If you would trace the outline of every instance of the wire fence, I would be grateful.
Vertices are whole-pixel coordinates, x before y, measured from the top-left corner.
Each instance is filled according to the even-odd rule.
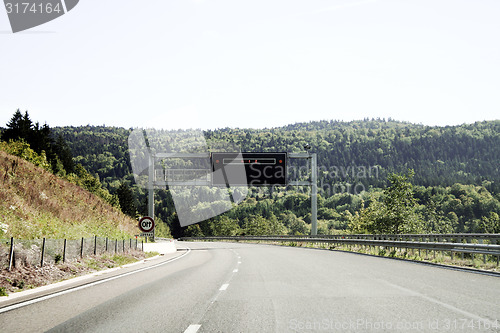
[[[70,261],[92,255],[100,255],[106,253],[126,253],[135,250],[143,251],[143,242],[138,243],[138,239],[130,239],[122,240],[97,237],[83,238],[75,240],[61,239],[37,239],[31,240],[13,239],[0,239],[0,267],[10,269],[19,265],[26,266],[42,266],[45,264],[55,264]]]

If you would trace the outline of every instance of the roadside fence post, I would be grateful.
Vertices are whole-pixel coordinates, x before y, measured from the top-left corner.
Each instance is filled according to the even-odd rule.
[[[115,239],[115,253],[117,253],[117,239]]]
[[[123,239],[122,244],[122,253],[125,253],[125,239]]]
[[[105,246],[105,251],[108,252],[108,237],[106,237]]]
[[[44,237],[42,241],[41,257],[40,266],[43,267],[44,257],[45,246],[46,238]]]
[[[94,255],[98,254],[97,253],[97,236],[94,236]]]
[[[63,254],[63,263],[65,263],[66,257],[66,251],[67,241],[68,240],[64,239]]]
[[[81,240],[81,244],[80,257],[83,258],[83,251],[84,243],[84,239],[82,236]]]
[[[9,255],[9,270],[10,272],[13,265],[14,259],[14,239],[15,238],[11,237],[11,241]]]

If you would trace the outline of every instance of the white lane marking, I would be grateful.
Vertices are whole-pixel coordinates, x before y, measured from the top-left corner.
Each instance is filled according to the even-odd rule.
[[[193,324],[189,326],[184,332],[185,333],[196,333],[199,329],[202,326],[198,324]]]
[[[477,320],[483,323],[488,323],[493,326],[494,322],[489,320],[490,319],[483,318],[475,314],[457,308],[452,305],[445,303],[433,298],[412,290],[398,285],[393,284],[389,282],[382,280],[383,282],[400,290],[405,291],[415,296],[417,296],[434,303],[444,307],[448,309],[466,316]]]
[[[238,272],[238,269],[234,269],[233,272],[234,273]]]
[[[228,288],[229,284],[223,284],[220,288],[219,290],[222,291],[226,290]]]
[[[97,285],[117,279],[123,277],[141,272],[147,270],[158,267],[171,262],[179,259],[185,256],[192,251],[189,247],[187,252],[178,257],[173,258],[161,263],[160,263],[134,271],[111,277],[94,282],[73,288],[61,291],[34,299],[23,302],[0,308],[0,314],[5,312],[36,303],[69,293],[80,290]]]
[[[243,262],[239,261],[238,260],[238,264],[241,264]]]

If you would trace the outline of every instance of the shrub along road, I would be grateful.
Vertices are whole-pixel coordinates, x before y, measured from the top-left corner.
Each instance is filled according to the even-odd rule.
[[[178,243],[177,247],[186,255],[174,261],[32,304],[0,314],[3,331],[66,331],[119,332],[127,331],[172,332],[256,332],[327,331],[351,332],[392,331],[461,332],[500,331],[494,325],[500,325],[500,278],[428,266],[415,263],[334,251],[252,244],[212,243]]]

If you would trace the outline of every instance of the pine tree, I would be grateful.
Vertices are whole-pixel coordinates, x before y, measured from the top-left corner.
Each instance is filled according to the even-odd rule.
[[[123,213],[133,218],[137,218],[137,206],[132,191],[126,182],[122,182],[117,190],[118,197],[120,206]]]
[[[73,159],[72,153],[69,147],[64,139],[60,133],[55,141],[54,150],[62,164],[66,173],[74,173],[75,171],[75,165]]]
[[[2,136],[2,140],[7,141],[12,140],[16,141],[22,139],[29,143],[30,140],[33,134],[33,124],[29,117],[28,113],[26,110],[24,116],[18,108],[7,125],[7,129],[3,132]]]

